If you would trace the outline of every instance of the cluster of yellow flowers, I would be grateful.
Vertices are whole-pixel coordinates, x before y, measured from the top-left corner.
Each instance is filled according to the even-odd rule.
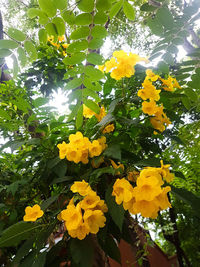
[[[66,228],[68,232],[71,237],[80,239],[81,240],[85,238],[89,233],[96,234],[99,230],[99,228],[104,227],[106,219],[104,213],[108,211],[107,207],[104,201],[100,199],[96,192],[92,190],[88,183],[83,180],[82,182],[75,182],[71,187],[71,191],[74,193],[78,193],[81,200],[76,205],[73,197],[72,199],[71,199],[66,209],[61,211],[61,212],[58,216],[58,220],[64,220]]]
[[[102,106],[100,110],[100,112],[101,113],[97,114],[86,106],[84,104],[83,107],[83,116],[86,118],[92,118],[90,117],[95,116],[97,119],[99,123],[106,115],[105,108]],[[114,125],[115,124],[110,124],[106,126],[103,130],[103,134],[113,132],[115,128]]]
[[[48,42],[49,42],[58,49],[60,48],[64,49],[68,48],[69,44],[68,44],[64,42],[65,40],[64,34],[63,36],[58,36],[58,41],[56,42],[54,42],[54,36],[49,36],[48,38]],[[64,51],[62,51],[62,54],[65,56],[68,54]]]
[[[37,220],[39,218],[43,216],[44,212],[43,212],[38,204],[34,205],[33,207],[27,206],[25,210],[25,214],[23,218],[24,221],[33,221],[33,222]]]
[[[128,211],[133,214],[141,213],[142,217],[156,218],[158,214],[158,211],[163,210],[171,206],[168,199],[167,193],[171,190],[170,186],[161,187],[164,183],[163,179],[168,182],[172,181],[174,176],[170,173],[169,169],[170,165],[163,165],[163,161],[161,161],[161,168],[148,167],[142,170],[137,178],[136,183],[136,187],[133,187],[126,178],[117,179],[113,187],[112,195],[115,196],[115,200],[118,205],[123,204],[124,209]]]
[[[124,77],[128,77],[128,78],[134,75],[135,71],[134,67],[137,63],[141,61],[146,61],[144,62],[148,63],[148,60],[130,52],[131,53],[126,53],[125,51],[121,50],[119,51],[115,51],[113,54],[113,56],[110,60],[106,61],[104,65],[99,66],[99,69],[103,72],[105,71],[106,73],[111,72],[111,77],[116,80],[119,80]]]
[[[157,81],[158,79],[161,80],[164,86],[163,89],[169,91],[175,90],[173,89],[176,88],[180,88],[180,86],[175,78],[171,78],[173,77],[169,76],[168,80],[162,79],[159,75],[155,75],[150,69],[147,70],[146,71],[146,77],[143,83],[142,82],[143,89],[138,90],[138,96],[144,100],[142,104],[142,108],[143,112],[151,116],[150,121],[154,128],[161,132],[165,131],[165,125],[168,125],[167,126],[172,123],[171,122],[163,110],[163,105],[159,106],[155,103],[160,99],[160,95],[161,90],[157,90],[153,83]],[[157,134],[157,131],[153,133]],[[148,100],[150,101],[145,101]]]
[[[106,141],[106,137],[103,136],[100,138],[91,142],[89,140],[86,136],[85,138],[82,133],[78,131],[76,134],[71,134],[69,137],[69,141],[70,141],[67,145],[63,140],[62,144],[58,144],[57,146],[59,149],[59,155],[60,159],[64,159],[66,157],[68,161],[72,161],[76,163],[82,162],[83,164],[87,164],[89,161],[88,157],[92,158],[96,156],[98,156],[105,150],[107,146]]]

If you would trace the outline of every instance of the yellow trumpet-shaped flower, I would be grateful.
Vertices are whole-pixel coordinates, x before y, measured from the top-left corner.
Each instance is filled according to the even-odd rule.
[[[82,196],[86,196],[88,193],[92,191],[92,190],[89,184],[83,180],[80,182],[73,182],[75,183],[71,186],[70,190],[74,193],[78,193]]]
[[[99,228],[104,227],[106,219],[102,211],[100,210],[86,210],[84,214],[84,221],[88,228],[89,228],[91,233],[96,234],[99,230]]]
[[[38,204],[37,204],[32,207],[28,206],[27,208],[26,206],[25,212],[25,216],[23,218],[24,221],[33,221],[33,222],[37,220],[39,218],[43,216],[44,212],[43,212]]]

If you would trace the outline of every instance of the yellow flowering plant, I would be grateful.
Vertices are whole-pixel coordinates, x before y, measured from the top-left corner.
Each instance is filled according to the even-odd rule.
[[[160,5],[145,2],[140,8],[141,1],[82,0],[78,1],[54,0],[38,0],[27,10],[32,24],[36,25],[38,37],[34,36],[34,42],[25,33],[14,28],[9,28],[5,40],[0,40],[0,56],[2,60],[0,91],[0,117],[1,135],[10,141],[0,147],[0,193],[0,253],[2,266],[103,266],[115,260],[122,265],[129,262],[124,257],[122,246],[125,241],[129,242],[136,261],[140,263],[143,258],[150,262],[150,253],[145,252],[139,257],[144,248],[150,249],[146,240],[145,227],[152,226],[154,230],[160,232],[170,228],[171,240],[178,240],[177,228],[188,218],[189,203],[196,208],[199,201],[193,186],[198,187],[198,182],[190,183],[192,172],[187,170],[191,162],[197,162],[198,134],[188,134],[187,142],[181,141],[189,122],[198,118],[196,92],[199,88],[199,63],[194,69],[183,67],[194,63],[183,61],[176,65],[175,54],[170,57],[170,53],[176,50],[176,43],[180,43],[179,32],[185,39],[187,35],[182,28],[182,13],[186,12],[187,8],[171,13],[165,1],[159,1]],[[134,28],[130,22],[136,14],[137,22],[142,21],[138,15],[144,12],[149,12],[144,17],[143,26],[147,24],[159,36],[163,35],[161,42],[151,55],[151,44],[144,52],[133,44],[126,50],[122,50],[114,33],[122,31],[119,41],[124,40],[124,32]],[[6,81],[4,57],[12,57],[14,67],[13,80]],[[105,52],[101,47],[105,42],[108,32],[115,43],[110,51]],[[166,50],[157,66],[153,59],[159,49]],[[176,14],[180,15],[173,21],[177,28],[166,27]],[[54,96],[60,93],[58,108],[54,108]],[[186,245],[186,240],[174,253],[179,253]],[[160,20],[162,25],[154,27]],[[184,76],[188,68],[190,75]],[[184,145],[188,145],[188,151],[184,150]],[[164,40],[165,33],[170,40]],[[192,184],[192,190],[186,188]],[[193,155],[188,160],[188,153]],[[179,200],[186,202],[180,205]],[[175,246],[181,242],[173,242]]]

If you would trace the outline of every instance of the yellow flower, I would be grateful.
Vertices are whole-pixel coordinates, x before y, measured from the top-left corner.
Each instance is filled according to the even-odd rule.
[[[169,183],[174,179],[174,174],[170,173],[169,167],[171,166],[169,165],[165,165],[163,164],[163,160],[160,161],[161,165],[161,173],[164,179]]]
[[[81,209],[79,204],[76,205],[78,206],[72,205],[68,205],[66,210],[61,211],[61,218],[65,221],[65,225],[68,231],[77,229],[82,222],[83,222],[82,218],[82,214]]]
[[[54,41],[54,36],[52,35],[50,36],[48,36],[48,41],[50,42]]]
[[[69,137],[70,144],[77,146],[78,146],[82,143],[83,139],[83,134],[81,132],[77,131],[76,134],[71,134]]]
[[[105,66],[106,65],[99,65],[98,68],[100,71],[104,72]]]
[[[62,144],[58,144],[57,146],[59,150],[59,155],[60,159],[64,159],[66,156],[69,149],[69,145],[67,144],[63,141]]]
[[[65,43],[61,45],[63,46],[62,47],[65,49],[69,47],[69,44]]]
[[[158,168],[146,167],[148,168],[143,169],[140,173],[140,175],[137,180],[137,185],[140,186],[144,185],[145,184],[149,184],[157,186],[158,185],[160,186],[164,184],[160,173],[160,169]]]
[[[160,76],[153,73],[151,69],[147,69],[146,71],[146,75],[147,75],[146,79],[150,79],[152,81],[157,81],[160,77]]]
[[[87,106],[83,105],[83,116],[86,118],[90,118],[94,115],[96,115],[96,113],[89,108]]]
[[[165,186],[167,187],[163,188],[161,194],[160,194],[156,197],[157,203],[158,207],[159,205],[160,210],[163,210],[169,208],[167,207],[171,208],[171,205],[168,199],[167,193],[170,191],[171,191],[171,187],[169,186]]]
[[[174,91],[174,88],[182,89],[181,88],[179,84],[176,79],[170,76],[169,75],[168,79],[161,79],[162,82],[164,87],[163,88],[164,90],[169,91]]]
[[[92,190],[89,184],[83,180],[80,182],[73,182],[75,183],[71,186],[70,190],[74,193],[78,193],[82,196],[86,196],[91,190],[92,192]]]
[[[91,158],[95,156],[99,156],[102,152],[102,147],[98,141],[96,140],[94,140],[89,146],[89,153]]]
[[[151,201],[162,192],[161,187],[159,186],[151,185],[150,183],[148,184],[143,184],[142,186],[138,186],[133,189],[133,194],[135,198],[136,202],[144,200],[147,201]],[[145,180],[149,180],[151,179],[147,179]]]
[[[65,38],[64,35],[62,36],[58,36],[58,41],[62,42],[62,40],[63,42]]]
[[[113,132],[115,128],[114,125],[115,124],[110,124],[106,126],[103,130],[103,134]]]
[[[147,114],[149,115],[153,115],[155,114],[157,110],[157,106],[155,101],[151,100],[149,101],[151,102],[144,101],[142,104],[142,111]]]
[[[139,172],[137,171],[132,171],[128,173],[128,177],[127,177],[129,181],[136,182],[137,179],[139,175]]]
[[[130,201],[132,198],[133,197],[132,192],[132,187],[130,183],[124,178],[120,179],[117,179],[114,185],[113,184],[113,189],[112,196],[115,196],[115,200],[118,205],[120,205],[123,201],[126,202]]]
[[[89,234],[90,229],[88,227],[85,223],[81,223],[76,229],[72,230],[68,230],[69,235],[74,238],[78,238],[78,239],[82,240],[87,236],[85,235]]]
[[[101,200],[97,203],[96,207],[92,210],[100,210],[105,213],[108,212],[108,208],[107,205],[106,205],[104,200]]]
[[[88,157],[88,149],[83,150],[81,152],[81,156],[80,160],[83,164],[87,164],[89,162]]]
[[[101,136],[101,137],[96,140],[100,143],[100,144],[102,148],[102,150],[105,150],[107,147],[106,141],[106,137],[105,136]]]
[[[146,80],[142,83],[142,87],[143,85],[144,89],[139,90],[137,94],[138,94],[138,96],[142,98],[144,100],[150,99],[151,101],[151,99],[157,101],[160,99],[160,95],[158,94],[162,91],[160,90],[156,90],[155,86],[153,85],[151,81],[147,80]]]
[[[61,216],[61,212],[57,215],[57,219],[60,221],[64,221],[63,220]]]
[[[63,56],[66,56],[68,54],[64,51],[62,52]]]
[[[155,202],[156,201],[151,201],[141,200],[143,201],[138,201],[133,204],[134,210],[137,213],[142,213],[140,214],[144,217],[150,218],[154,218],[153,219],[157,217],[158,207]]]
[[[85,210],[90,209],[94,209],[100,201],[100,197],[98,196],[97,196],[96,192],[92,191],[90,191],[84,198],[80,203],[81,208]]]
[[[105,226],[106,217],[103,215],[103,212],[99,210],[86,210],[84,214],[84,221],[86,225],[87,225],[90,230],[91,233],[95,234],[100,230],[98,229]]]
[[[79,163],[81,160],[81,151],[77,149],[77,148],[72,145],[70,145],[68,151],[67,150],[67,154],[66,156],[68,161],[74,161],[75,163]]]
[[[25,216],[23,218],[24,221],[35,221],[39,218],[43,216],[44,212],[43,212],[38,204],[37,204],[32,207],[28,206],[27,208],[26,206],[25,212]]]
[[[105,62],[105,72],[107,73],[111,71],[109,70],[111,70],[116,67],[117,67],[117,61],[116,63],[115,58],[112,57],[110,60]]]
[[[116,171],[116,173],[115,171],[116,175],[120,175],[124,170],[124,165],[118,162],[119,165],[118,165],[112,160],[110,160],[113,167]]]
[[[159,119],[156,118],[158,117],[152,117],[154,118],[150,118],[150,121],[152,125],[154,128],[155,129],[160,130],[158,131],[163,132],[165,130],[165,126],[163,125],[163,121],[162,123]]]
[[[123,207],[124,209],[129,211],[130,213],[134,214],[138,213],[134,210],[134,206],[135,200],[134,196],[127,202],[123,202]]]
[[[99,114],[95,114],[96,119],[97,117],[98,122],[100,122],[106,115],[105,109],[103,105],[100,110],[100,113]]]

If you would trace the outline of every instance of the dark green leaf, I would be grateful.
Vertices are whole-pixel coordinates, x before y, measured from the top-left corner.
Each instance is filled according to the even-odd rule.
[[[79,129],[82,127],[83,121],[83,105],[81,105],[78,110],[76,118],[76,128]]]
[[[116,159],[120,161],[121,159],[121,150],[119,145],[115,144],[110,146],[105,150],[104,155],[107,156],[109,158],[111,158]]]
[[[119,248],[116,242],[111,235],[107,235],[105,241],[106,242],[102,242],[100,239],[99,242],[102,248],[108,256],[115,260],[116,261],[121,265],[121,257]]]
[[[56,195],[55,195],[51,197],[50,197],[44,201],[43,202],[41,205],[41,209],[44,211],[53,203],[58,199],[59,195],[60,194]]]
[[[141,11],[151,12],[156,10],[157,8],[157,7],[150,5],[147,3],[143,4],[140,8]]]
[[[173,17],[171,13],[167,7],[163,7],[159,8],[156,14],[156,18],[157,17],[159,22],[166,28],[168,29],[172,29],[174,25],[174,22]]]

